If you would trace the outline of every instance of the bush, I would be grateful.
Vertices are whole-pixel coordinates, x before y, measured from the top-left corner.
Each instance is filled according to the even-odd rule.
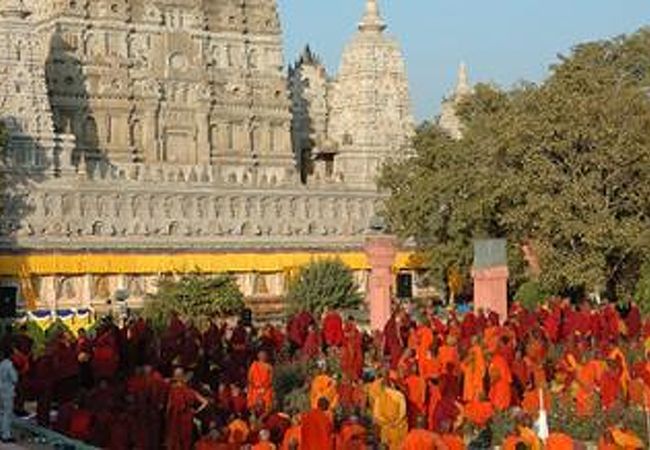
[[[354,279],[351,271],[341,260],[322,260],[314,262],[302,267],[294,278],[290,280],[286,299],[287,307],[290,313],[305,310],[318,315],[328,308],[340,310],[358,308],[362,302],[362,298]]]
[[[306,363],[302,362],[294,362],[277,365],[274,371],[274,376],[273,385],[278,406],[283,410],[288,411],[303,411],[309,409],[309,395],[305,384],[308,377],[308,367]],[[303,408],[303,402],[306,402],[306,408]]]
[[[537,281],[529,281],[522,284],[517,291],[515,297],[515,301],[521,304],[525,309],[532,310],[536,308],[546,301],[550,296]]]
[[[213,317],[222,317],[239,314],[244,308],[244,297],[234,279],[228,275],[207,276],[196,274],[184,275],[179,281],[164,278],[159,281],[157,293],[149,296],[142,314],[156,327],[161,327],[167,324],[172,314],[177,313],[183,321],[191,321],[200,326],[206,325],[209,319]]]

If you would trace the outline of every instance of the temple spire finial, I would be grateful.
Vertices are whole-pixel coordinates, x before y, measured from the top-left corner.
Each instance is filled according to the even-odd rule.
[[[472,94],[472,89],[469,82],[468,71],[466,64],[464,62],[460,62],[456,87],[455,94],[457,98],[463,97]]]
[[[363,31],[380,32],[386,29],[386,25],[382,18],[380,14],[378,5],[377,0],[366,0],[366,10],[362,20],[359,25],[359,30]]]

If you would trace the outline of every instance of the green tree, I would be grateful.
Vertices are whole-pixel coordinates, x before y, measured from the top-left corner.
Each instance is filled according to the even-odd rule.
[[[650,30],[642,30],[631,36],[577,46],[569,57],[561,57],[546,80],[539,84],[523,84],[507,91],[488,85],[478,85],[474,93],[460,105],[459,112],[465,131],[463,139],[454,142],[433,124],[419,129],[415,142],[416,155],[413,159],[385,167],[381,184],[392,193],[386,204],[386,214],[391,228],[404,237],[414,237],[429,259],[433,272],[441,274],[454,263],[466,268],[470,265],[472,239],[486,237],[506,237],[521,268],[520,243],[532,244],[542,266],[541,286],[555,293],[571,287],[585,287],[588,291],[632,292],[643,259],[650,247],[650,104],[648,96],[650,84]]]
[[[159,279],[157,292],[147,299],[143,312],[143,316],[159,326],[166,324],[173,313],[177,313],[184,320],[192,321],[200,326],[204,326],[211,317],[223,317],[238,314],[244,309],[244,297],[237,284],[231,276],[223,274],[212,276],[197,274],[189,274],[183,276],[178,280],[166,277]]]
[[[348,309],[357,308],[362,302],[362,298],[354,279],[351,271],[341,260],[323,260],[315,261],[300,268],[296,276],[290,280],[286,298],[287,307],[290,312],[305,310],[313,313],[320,314],[327,308],[338,309]]]
[[[639,279],[636,286],[634,298],[642,311],[646,315],[650,315],[650,260],[648,260],[641,267]]]

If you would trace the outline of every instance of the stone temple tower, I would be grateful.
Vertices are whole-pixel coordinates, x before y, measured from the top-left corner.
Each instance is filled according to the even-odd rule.
[[[329,133],[329,138],[339,146],[333,170],[348,185],[363,188],[374,188],[377,176],[384,161],[409,156],[414,128],[405,65],[398,43],[384,33],[386,26],[380,15],[376,0],[367,0],[365,14],[358,26],[357,32],[345,49],[338,74],[332,87]]]
[[[455,89],[450,96],[443,101],[442,106],[441,114],[438,120],[438,125],[454,139],[458,140],[462,138],[463,133],[462,124],[457,114],[457,110],[458,106],[464,99],[472,94],[473,90],[469,82],[467,67],[463,62],[459,67],[457,82]]]
[[[54,158],[61,158],[61,146],[65,139],[60,135],[55,134],[45,81],[45,76],[42,63],[43,51],[35,35],[31,18],[31,12],[21,0],[1,0],[0,5],[0,119],[5,125],[9,133],[10,143],[4,164],[30,171],[42,171],[53,166]],[[74,142],[68,142],[66,147],[69,151],[74,146]],[[65,162],[69,165],[69,157]]]

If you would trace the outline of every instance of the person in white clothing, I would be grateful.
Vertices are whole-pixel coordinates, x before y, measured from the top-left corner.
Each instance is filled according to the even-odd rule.
[[[18,374],[11,359],[12,353],[11,348],[4,348],[1,362],[0,363],[0,438],[3,443],[15,442],[12,435],[12,427],[13,415],[15,392],[15,388],[18,381]]]

